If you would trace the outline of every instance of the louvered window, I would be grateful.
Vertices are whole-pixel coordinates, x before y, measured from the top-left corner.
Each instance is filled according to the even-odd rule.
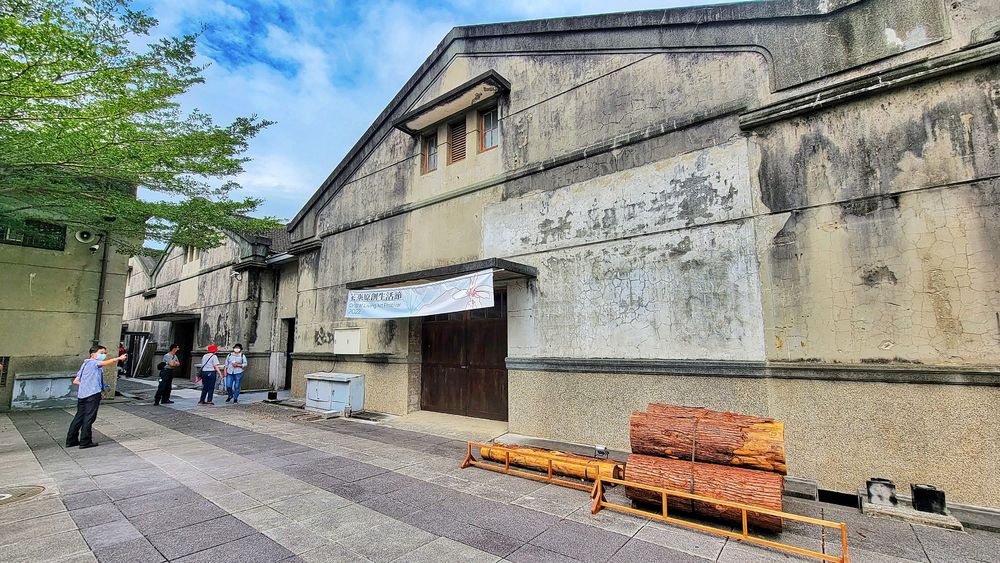
[[[465,120],[448,125],[448,143],[449,153],[448,157],[449,164],[462,160],[466,157],[466,129]]]

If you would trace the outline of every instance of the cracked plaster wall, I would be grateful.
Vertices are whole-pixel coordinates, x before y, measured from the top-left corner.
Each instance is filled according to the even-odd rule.
[[[997,250],[1000,246],[1000,179],[1000,71],[987,67],[765,128],[753,139],[759,152],[760,212],[777,212],[759,217],[757,227],[767,331],[768,357],[775,360],[841,362],[899,362],[944,365],[996,365],[1000,360],[1000,261]]]
[[[513,357],[615,357],[693,359],[763,359],[763,329],[752,223],[747,218],[752,208],[746,140],[738,140],[562,188],[511,199],[487,207],[484,223],[484,255],[510,256],[540,269],[533,293],[511,292],[511,308],[518,311],[517,330],[510,330],[509,355]]]

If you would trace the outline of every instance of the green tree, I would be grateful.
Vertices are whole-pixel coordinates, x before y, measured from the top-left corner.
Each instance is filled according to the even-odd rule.
[[[203,80],[203,67],[194,63],[197,35],[166,38],[136,49],[158,22],[145,13],[131,8],[129,0],[0,0],[0,223],[22,227],[26,221],[43,221],[109,233],[120,251],[138,252],[144,240],[207,247],[221,243],[224,230],[257,233],[278,227],[277,220],[247,218],[262,202],[253,198],[233,199],[229,196],[239,185],[228,179],[243,171],[249,140],[270,123],[255,116],[239,118],[227,126],[216,125],[210,116],[200,111],[182,112],[176,98]],[[145,201],[135,198],[138,187],[160,195],[161,201]]]

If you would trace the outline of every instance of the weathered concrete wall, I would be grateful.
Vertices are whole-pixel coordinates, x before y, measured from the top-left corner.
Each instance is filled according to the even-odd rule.
[[[742,379],[657,375],[509,371],[511,432],[587,444],[601,443],[617,449],[629,450],[629,415],[652,402],[663,401],[774,417],[784,422],[789,476],[816,480],[821,488],[850,492],[863,484],[865,476],[883,476],[901,483],[934,483],[946,487],[949,501],[992,506],[1000,505],[1000,477],[994,469],[1000,465],[1000,456],[993,445],[1000,441],[1000,428],[995,423],[995,414],[1000,407],[1000,388],[791,380]]]
[[[186,263],[183,248],[170,248],[150,277],[144,274],[143,266],[133,259],[133,273],[126,298],[125,321],[131,331],[148,331],[158,348],[157,354],[162,354],[176,337],[172,323],[165,321],[142,321],[140,317],[168,313],[184,313],[198,316],[194,349],[186,352],[196,361],[210,344],[217,344],[223,350],[241,342],[253,363],[244,385],[265,389],[268,385],[271,346],[277,295],[273,271],[254,268],[237,273],[233,268],[248,251],[248,243],[228,237],[222,246],[201,251],[199,259]],[[155,297],[143,297],[143,291],[156,289]]]
[[[1000,72],[993,66],[850,104],[805,118],[766,127],[755,136],[759,157],[762,214],[757,225],[770,359],[849,362],[896,361],[951,365],[1000,363],[1000,337],[996,314],[1000,307],[1000,231],[996,227],[1000,214],[1000,157],[995,150],[1000,136]]]
[[[0,356],[11,357],[6,386],[0,388],[0,411],[10,407],[15,374],[19,372],[43,372],[76,371],[87,354],[93,337],[101,269],[102,252],[91,254],[87,246],[77,242],[71,230],[67,235],[65,251],[58,251],[0,244],[0,313]],[[128,257],[112,252],[109,256],[100,333],[101,343],[116,351],[121,328]],[[114,386],[115,370],[110,367],[105,370],[105,381]]]

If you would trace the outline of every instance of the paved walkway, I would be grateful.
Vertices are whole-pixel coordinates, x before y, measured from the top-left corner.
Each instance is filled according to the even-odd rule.
[[[458,470],[465,444],[455,439],[344,420],[305,422],[288,409],[260,404],[195,408],[194,399],[182,398],[171,408],[139,404],[103,405],[95,428],[100,447],[87,450],[61,447],[71,414],[58,410],[0,415],[0,485],[43,485],[47,491],[35,497],[0,506],[0,561],[204,562],[247,561],[401,561],[706,562],[785,561],[793,558],[773,551],[607,511],[592,517],[586,493],[474,469]],[[996,561],[1000,555],[1000,536],[983,532],[958,533],[869,518],[840,507],[790,500],[785,508],[809,515],[848,522],[853,561]],[[817,531],[791,524],[782,535],[783,541],[836,553],[836,542],[824,542]]]

